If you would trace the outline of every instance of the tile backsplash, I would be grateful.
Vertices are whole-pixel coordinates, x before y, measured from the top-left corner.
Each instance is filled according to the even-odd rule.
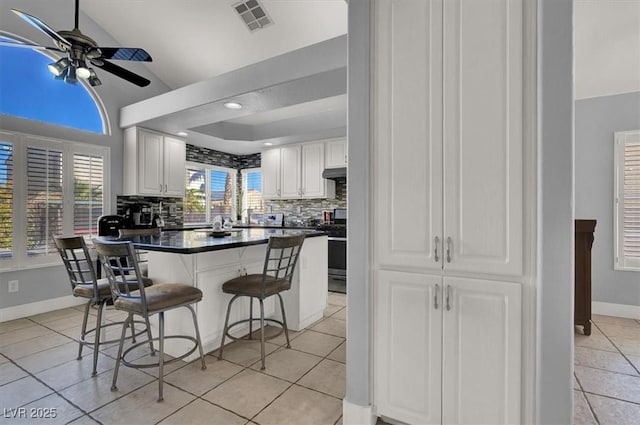
[[[331,210],[335,208],[347,208],[347,192],[346,179],[338,179],[336,183],[336,199],[272,200],[265,201],[266,212],[275,213],[284,213],[285,223],[304,221],[309,224],[322,219],[322,210]],[[241,155],[236,155],[198,146],[187,144],[186,155],[186,161],[213,165],[240,170],[250,168],[257,168],[261,166],[261,154]],[[117,214],[123,214],[127,205],[141,202],[151,204],[156,214],[160,202],[162,202],[162,214],[167,228],[183,226],[183,198],[177,198],[130,196],[117,195]],[[240,171],[237,175],[237,192],[239,194],[242,182]]]

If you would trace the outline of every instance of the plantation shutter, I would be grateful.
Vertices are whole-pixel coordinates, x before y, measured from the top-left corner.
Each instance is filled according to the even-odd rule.
[[[13,257],[13,157],[13,145],[9,142],[0,142],[0,260],[5,259],[9,259]]]
[[[61,235],[63,231],[63,152],[59,150],[29,146],[27,150],[27,252],[29,256],[45,255],[57,253],[53,240],[53,235]]]
[[[624,176],[623,209],[623,251],[625,259],[634,258],[640,258],[640,143],[625,143],[624,148]]]
[[[74,194],[73,231],[74,235],[97,235],[97,218],[103,214],[104,162],[103,158],[99,156],[80,154],[75,153],[73,157]]]
[[[206,169],[187,165],[186,172],[186,183],[185,181],[186,192],[183,204],[184,214],[184,224],[195,223],[207,223],[206,212]]]

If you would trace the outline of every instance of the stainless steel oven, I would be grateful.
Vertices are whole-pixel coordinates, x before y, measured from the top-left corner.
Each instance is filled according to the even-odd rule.
[[[346,293],[347,257],[346,250],[347,242],[346,231],[347,209],[339,208],[334,210],[333,218],[334,222],[330,224],[323,224],[317,228],[327,233],[328,237],[328,267],[329,289],[330,291]]]

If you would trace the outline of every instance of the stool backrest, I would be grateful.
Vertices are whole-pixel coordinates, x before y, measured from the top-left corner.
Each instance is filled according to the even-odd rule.
[[[299,256],[304,240],[305,236],[303,234],[291,236],[272,236],[269,239],[263,272],[263,290],[271,282],[276,281],[287,280],[290,284]]]
[[[127,241],[109,242],[93,238],[93,243],[109,281],[112,294],[114,300],[119,297],[130,299],[141,299],[141,303],[142,313],[146,315],[146,299],[143,281],[134,247],[132,243]]]
[[[94,296],[98,297],[97,279],[95,269],[87,247],[84,238],[81,236],[70,237],[54,236],[55,245],[62,259],[69,278],[72,289],[79,285],[93,285],[94,292]]]

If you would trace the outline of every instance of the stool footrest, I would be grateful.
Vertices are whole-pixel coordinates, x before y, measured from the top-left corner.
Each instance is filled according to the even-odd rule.
[[[155,367],[159,367],[159,362],[149,363],[135,363],[131,361],[127,361],[125,357],[128,353],[142,345],[149,344],[150,341],[159,341],[158,337],[139,342],[126,349],[121,356],[121,361],[125,366],[138,369]],[[163,362],[164,366],[185,358],[193,353],[199,347],[198,341],[193,337],[184,335],[175,335],[173,336],[165,336],[163,340],[174,339],[185,339],[194,343],[194,346],[187,352],[179,356]]]
[[[85,337],[79,337],[78,340],[81,344],[92,346],[95,346],[95,341],[86,341],[85,338],[96,331],[96,327],[91,329],[85,332]],[[145,328],[137,333],[134,334],[135,338],[147,332],[146,323],[142,321],[134,321],[133,324],[140,324],[145,325]],[[105,324],[100,326],[101,330],[107,328],[111,326],[122,325],[123,321],[116,322]],[[99,341],[98,345],[105,344],[116,343],[120,341],[120,338],[104,341]],[[132,338],[132,335],[125,338],[127,340]]]
[[[227,337],[234,341],[254,341],[250,332],[242,337],[236,337],[230,334],[233,327],[246,323],[253,321],[260,321],[260,318],[255,318],[251,319],[246,319],[240,320],[229,325],[227,329],[226,336]],[[268,341],[278,337],[284,332],[284,325],[282,321],[275,319],[269,318],[265,318],[263,322],[273,323],[279,325],[280,329],[278,333],[269,336],[265,336],[265,341]],[[254,332],[261,330],[259,328]]]

